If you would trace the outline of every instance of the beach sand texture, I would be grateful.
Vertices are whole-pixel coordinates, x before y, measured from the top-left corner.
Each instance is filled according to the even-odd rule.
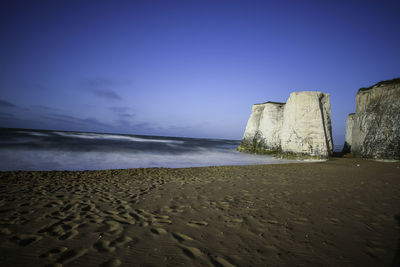
[[[399,255],[399,223],[395,216],[400,216],[400,163],[390,163],[344,158],[334,158],[326,162],[254,166],[237,166],[172,169],[157,168],[74,172],[0,172],[0,266],[241,266],[391,266]]]

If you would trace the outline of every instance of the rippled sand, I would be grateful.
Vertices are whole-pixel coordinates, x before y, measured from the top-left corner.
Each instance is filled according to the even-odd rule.
[[[399,222],[395,219],[400,213],[400,163],[375,162],[356,159],[341,159],[335,158],[327,162],[277,165],[213,167],[177,169],[139,169],[77,172],[0,172],[0,266],[7,266],[99,266],[179,266],[292,266],[296,265],[315,266],[390,266],[399,258]]]

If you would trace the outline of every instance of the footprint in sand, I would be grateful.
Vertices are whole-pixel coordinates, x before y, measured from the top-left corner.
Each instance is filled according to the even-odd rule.
[[[10,240],[15,242],[19,245],[24,247],[30,245],[30,244],[35,242],[41,239],[42,239],[42,237],[37,235],[27,234],[19,234],[17,235],[12,237]]]
[[[118,222],[119,223],[126,224],[130,224],[132,225],[136,223],[135,219],[131,216],[129,214],[121,213],[120,214],[116,214],[110,217],[113,219],[113,220]]]
[[[168,219],[159,219],[156,217],[154,218],[153,218],[152,222],[154,225],[161,224],[172,224],[172,220]]]
[[[132,217],[138,221],[144,220],[142,221],[147,221],[151,220],[152,216],[153,215],[141,209],[135,209],[135,211],[129,213]]]
[[[208,226],[206,225],[208,225],[208,222],[204,221],[196,221],[192,220],[188,222],[187,225],[194,227]]]
[[[153,234],[160,235],[167,234],[167,231],[165,229],[161,228],[153,228],[150,230]]]
[[[229,208],[230,207],[230,203],[226,201],[222,201],[218,203],[220,204],[219,205],[223,207],[224,208]]]
[[[179,233],[175,232],[176,233],[172,233],[172,236],[179,242],[187,241],[191,241],[194,240],[190,237],[184,234]]]
[[[113,241],[108,244],[108,246],[113,248],[117,248],[125,246],[129,246],[134,244],[138,242],[140,240],[136,239],[132,239],[132,238],[125,235],[121,235],[121,236],[117,238]]]
[[[378,258],[382,256],[388,252],[385,249],[385,245],[381,242],[373,240],[368,240],[364,251],[365,251],[366,255],[367,253],[370,257],[374,258]]]
[[[154,214],[145,211],[141,209],[137,209],[133,212],[128,213],[132,218],[132,219],[138,221],[140,226],[144,227],[150,225],[159,226],[165,224],[172,224],[172,221],[168,215]]]
[[[67,250],[69,249],[66,247],[57,247],[59,248],[54,248],[45,253],[42,254],[38,257],[44,258],[48,258],[53,257],[61,253],[66,251]]]
[[[111,242],[107,240],[99,240],[92,246],[99,252],[104,253],[110,253],[115,251],[115,247],[110,246],[110,244]]]
[[[226,222],[225,223],[226,226],[229,227],[236,227],[240,226],[243,221],[244,221],[243,218],[236,218],[230,219],[232,218],[227,218]]]
[[[112,259],[108,261],[101,265],[101,267],[116,267],[121,265],[121,261],[120,260],[116,258],[117,259]]]
[[[204,254],[197,248],[188,246],[180,245],[179,246],[184,254],[192,259],[202,256]]]
[[[275,224],[275,225],[280,223],[276,220],[271,219],[269,220],[260,220],[263,222],[270,224]]]
[[[43,207],[56,207],[64,205],[63,201],[59,200],[55,201],[50,202]]]
[[[57,263],[65,264],[66,263],[71,262],[84,255],[89,251],[86,249],[78,249],[80,250],[75,249],[71,249],[66,251],[58,258]]]
[[[11,233],[11,231],[7,228],[0,228],[0,233],[6,235],[10,235]]]
[[[243,218],[235,218],[231,220],[233,221],[231,222],[238,223],[242,223],[243,222]]]
[[[63,235],[59,237],[59,240],[68,240],[73,238],[79,234],[80,233],[76,230],[72,230],[68,232],[67,232]]]
[[[309,222],[308,218],[302,217],[298,218],[294,221],[294,223],[299,224],[308,224]]]
[[[106,221],[105,221],[103,226],[102,226],[96,231],[99,232],[105,232],[111,234],[117,234],[121,232],[122,232],[123,228],[120,223],[119,223],[115,221],[108,220]]]
[[[219,256],[213,257],[210,256],[210,259],[214,266],[229,267],[234,267],[236,266],[232,264],[225,259]]]
[[[169,207],[165,207],[161,210],[164,212],[169,213],[180,213],[184,212],[184,209],[188,207],[186,206],[176,206],[174,205]]]
[[[325,221],[326,220],[333,224],[339,224],[341,221],[337,218],[329,217],[325,217]]]

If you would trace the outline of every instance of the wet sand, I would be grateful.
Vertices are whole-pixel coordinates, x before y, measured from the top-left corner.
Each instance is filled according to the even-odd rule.
[[[0,172],[0,266],[8,266],[224,266],[390,266],[399,262],[399,223],[395,217],[400,215],[400,163],[389,163],[369,161],[358,159],[334,158],[326,162],[255,166],[238,166],[172,169],[159,168],[74,172]]]

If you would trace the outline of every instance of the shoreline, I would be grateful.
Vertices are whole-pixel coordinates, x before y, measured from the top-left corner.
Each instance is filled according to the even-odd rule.
[[[0,172],[0,264],[4,266],[15,265],[91,266],[172,265],[256,266],[268,264],[273,266],[304,265],[310,266],[333,265],[391,266],[398,259],[400,211],[400,163],[372,161],[354,158],[332,158],[327,161],[290,164],[246,165],[179,168],[148,168],[75,171],[14,171]]]
[[[148,167],[144,167],[122,168],[117,168],[95,169],[78,169],[72,170],[68,169],[38,170],[20,170],[22,169],[16,170],[0,170],[0,174],[8,172],[75,172],[98,171],[104,171],[115,170],[122,171],[126,170],[145,169],[181,169],[200,168],[223,167],[246,166],[260,166],[275,165],[279,165],[308,163],[312,163],[325,162],[330,160],[328,159],[296,159],[276,158],[271,156],[272,159],[277,160],[277,163],[273,162],[253,164],[249,164],[245,163],[241,164],[225,165],[212,165],[202,166],[170,167],[153,167],[155,166]]]

